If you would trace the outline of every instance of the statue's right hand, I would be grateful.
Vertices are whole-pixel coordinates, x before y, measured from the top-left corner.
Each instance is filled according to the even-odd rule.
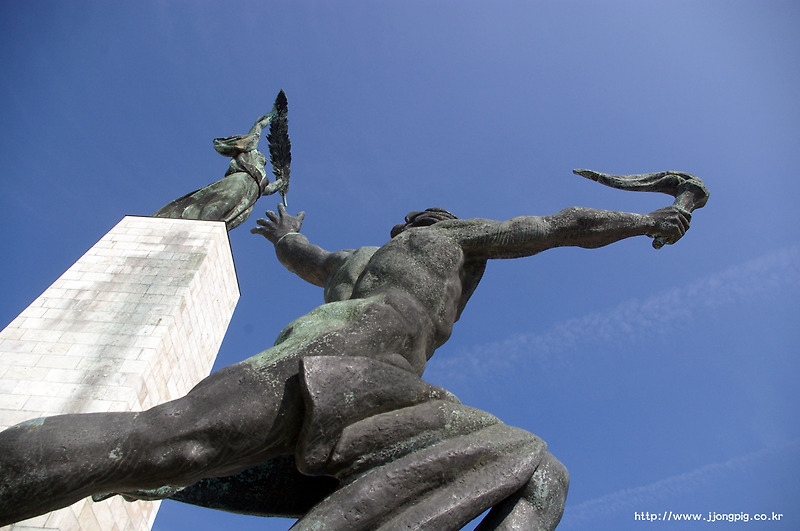
[[[648,215],[653,222],[653,229],[647,234],[654,238],[653,245],[654,249],[659,249],[665,245],[671,245],[678,241],[688,230],[691,219],[691,213],[681,208],[673,206],[669,206],[655,211]]]
[[[295,232],[299,232],[303,220],[305,216],[305,212],[299,212],[297,216],[292,216],[287,213],[285,208],[282,204],[278,204],[278,213],[271,211],[266,212],[267,219],[261,218],[257,220],[258,227],[251,229],[251,233],[256,234],[260,234],[274,244],[276,244],[280,238],[289,233]]]

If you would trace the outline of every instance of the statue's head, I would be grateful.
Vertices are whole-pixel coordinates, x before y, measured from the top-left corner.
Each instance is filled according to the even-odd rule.
[[[405,217],[405,222],[394,226],[391,231],[391,237],[393,238],[407,229],[413,227],[420,227],[429,226],[445,220],[459,219],[454,215],[445,209],[439,208],[429,208],[424,211],[413,211],[408,213]]]
[[[237,135],[221,138],[217,138],[213,140],[213,146],[216,151],[222,155],[228,157],[235,157],[241,154],[255,150],[258,144],[260,135],[257,132],[244,135]]]

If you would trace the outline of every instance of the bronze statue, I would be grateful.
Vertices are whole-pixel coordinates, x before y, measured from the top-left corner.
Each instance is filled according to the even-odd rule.
[[[222,155],[232,159],[224,178],[172,201],[157,211],[153,217],[224,221],[228,230],[235,228],[249,217],[258,198],[279,192],[285,205],[289,182],[290,146],[287,128],[287,105],[285,93],[280,91],[271,112],[259,118],[247,134],[214,139],[213,144],[215,150]],[[269,125],[270,154],[276,180],[271,183],[265,171],[266,158],[257,148],[262,130]]]
[[[184,397],[138,413],[100,413],[56,416],[25,422],[0,433],[0,526],[59,508],[90,495],[116,492],[135,499],[164,497],[238,512],[302,517],[293,529],[362,530],[408,528],[439,530],[458,529],[490,507],[495,507],[478,529],[554,529],[561,517],[568,483],[568,473],[535,435],[505,425],[489,414],[461,405],[449,392],[421,381],[427,361],[447,339],[479,282],[489,259],[522,258],[559,246],[598,248],[632,236],[650,236],[656,246],[675,243],[688,230],[692,210],[704,205],[708,195],[700,179],[677,171],[635,176],[613,176],[581,169],[575,172],[616,188],[660,191],[676,196],[675,204],[644,215],[573,207],[548,216],[522,216],[503,221],[458,218],[439,207],[408,214],[382,246],[330,252],[312,244],[299,232],[305,213],[291,216],[281,204],[252,230],[271,242],[281,263],[301,278],[324,289],[325,304],[287,325],[271,348],[208,376]]]

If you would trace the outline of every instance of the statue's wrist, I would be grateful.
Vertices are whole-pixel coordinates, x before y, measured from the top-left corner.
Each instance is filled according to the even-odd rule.
[[[650,214],[644,214],[645,222],[644,221],[645,233],[647,236],[651,236],[655,235],[658,231],[659,225],[657,216],[652,213]]]
[[[276,242],[275,244],[276,246],[285,238],[290,235],[297,235],[301,233],[294,231],[290,231],[281,236]]]

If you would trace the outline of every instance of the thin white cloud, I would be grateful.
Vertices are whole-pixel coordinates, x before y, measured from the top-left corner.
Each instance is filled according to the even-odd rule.
[[[775,454],[796,454],[800,446],[800,438],[786,444],[766,448],[736,457],[723,462],[709,464],[691,471],[666,478],[645,486],[621,490],[568,507],[559,529],[586,529],[589,523],[626,511],[632,516],[632,511],[645,511],[656,512],[664,510],[663,504],[673,496],[690,494],[705,486],[723,480],[727,477],[759,463],[762,459]]]

